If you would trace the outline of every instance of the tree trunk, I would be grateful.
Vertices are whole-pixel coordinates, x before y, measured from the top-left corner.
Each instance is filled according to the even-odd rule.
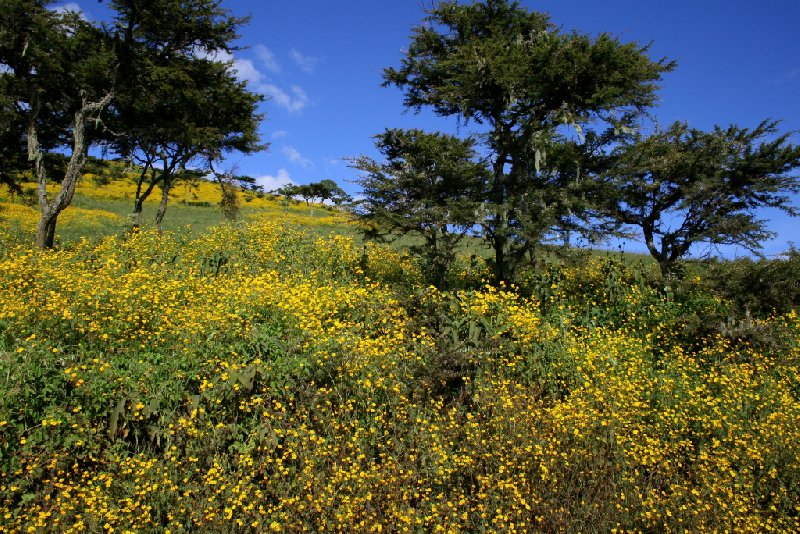
[[[444,237],[440,238],[441,230],[434,227],[426,237],[427,247],[427,260],[429,272],[427,273],[429,278],[435,287],[440,290],[445,290],[447,282],[449,266],[448,250],[446,248]]]
[[[161,222],[163,219],[166,211],[169,191],[174,180],[173,175],[174,170],[181,160],[177,156],[170,165],[165,157],[161,159],[162,164],[162,168],[157,170],[154,165],[157,158],[151,153],[145,152],[145,159],[143,168],[138,179],[134,202],[134,208],[131,215],[133,228],[140,228],[144,202],[147,200],[157,185],[162,183],[162,201],[156,216],[156,225],[161,232]],[[142,192],[142,187],[149,172],[150,176],[146,188]]]
[[[659,265],[663,280],[667,283],[670,283],[671,277],[671,263],[667,260],[659,259]]]
[[[144,192],[141,191],[143,176],[142,176],[137,184],[137,188],[134,203],[134,208],[131,216],[133,229],[139,229],[141,226],[141,217],[143,210],[143,204],[152,192],[156,184],[155,178],[151,176],[151,180]],[[146,169],[142,171],[144,176]]]
[[[46,214],[48,215],[43,214],[38,223],[35,238],[36,245],[40,248],[54,248],[54,242],[55,232],[57,217],[57,213]]]
[[[132,229],[136,230],[140,229],[141,225],[141,217],[143,209],[143,199],[138,199],[138,197],[135,201],[134,209],[131,215],[132,223]]]
[[[162,222],[166,211],[169,198],[169,192],[171,185],[170,181],[165,181],[162,185],[162,194],[160,204],[156,214],[155,223],[159,233],[163,232]]]
[[[507,208],[505,204],[507,195],[505,169],[507,153],[501,152],[493,164],[493,182],[491,190],[491,200],[495,207],[494,219],[492,223],[491,240],[495,255],[494,266],[494,277],[496,283],[509,282],[513,274],[510,263],[508,235],[509,225]]]
[[[133,230],[138,230],[141,225],[141,216],[143,208],[144,197],[142,195],[142,186],[147,172],[147,168],[143,168],[137,181],[137,185],[134,202],[134,208],[131,217]]]
[[[42,103],[36,98],[32,99],[33,103],[28,123],[27,134],[28,159],[33,163],[34,174],[37,181],[37,191],[41,214],[37,227],[35,242],[39,248],[52,248],[54,244],[55,230],[58,215],[71,203],[81,171],[85,163],[88,151],[85,135],[86,124],[92,117],[92,113],[98,113],[111,101],[112,93],[108,93],[103,98],[96,102],[89,102],[83,101],[80,109],[76,111],[74,119],[72,152],[58,193],[51,200],[48,196],[46,188],[47,182],[47,176],[43,161],[43,155],[38,140],[38,132],[36,126],[36,122]]]
[[[504,235],[506,227],[502,226],[494,229],[496,233],[493,239],[493,246],[495,254],[494,271],[495,271],[495,283],[508,282],[512,274],[508,260],[507,241],[507,237]],[[503,219],[501,224],[506,225]]]
[[[436,279],[435,281],[437,289],[444,290],[448,289],[448,281],[450,272],[451,258],[448,254],[447,256],[441,257],[437,266],[436,267]]]
[[[497,204],[493,224],[494,226],[491,238],[491,241],[495,255],[494,268],[495,283],[506,282],[510,282],[514,275],[514,268],[519,259],[515,259],[510,248],[508,211],[504,204]]]
[[[654,230],[651,222],[645,221],[643,228],[645,243],[652,257],[657,260],[664,282],[670,284],[672,263],[666,251],[666,244],[662,237],[661,248],[663,250],[659,250],[656,246],[654,238]]]

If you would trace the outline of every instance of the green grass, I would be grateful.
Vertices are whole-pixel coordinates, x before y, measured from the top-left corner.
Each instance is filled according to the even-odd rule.
[[[84,239],[98,241],[109,236],[123,234],[131,229],[133,200],[123,200],[76,194],[71,205],[67,210],[74,208],[105,211],[119,216],[121,220],[101,225],[88,225],[79,223],[65,224],[60,221],[56,230],[56,247],[70,247]],[[219,206],[212,204],[207,206],[189,205],[182,203],[170,203],[162,224],[164,231],[181,233],[189,238],[193,238],[203,234],[213,227],[227,222]],[[332,209],[324,206],[307,206],[303,203],[293,203],[286,207],[251,207],[242,199],[239,220],[263,219],[280,221],[289,218],[298,217],[316,219],[328,217],[333,213]],[[334,232],[358,239],[358,233],[354,227],[338,224],[313,224],[307,226],[307,230],[314,235],[324,236]],[[155,217],[158,207],[157,203],[152,201],[145,204],[141,218],[142,230],[155,230]],[[33,232],[25,229],[12,227],[5,230],[16,239],[23,242],[33,242]],[[16,196],[3,196],[0,200],[4,202],[31,204],[32,199],[22,199]]]
[[[176,204],[168,207],[163,223],[164,230],[169,231],[188,230],[191,235],[198,235],[211,227],[221,224],[225,221],[222,211],[216,206],[205,207]],[[88,196],[76,196],[73,203],[76,207],[95,210],[104,210],[116,214],[126,220],[123,226],[130,226],[130,215],[132,211],[133,201],[111,200]],[[141,220],[143,229],[154,229],[156,212],[158,207],[156,203],[146,203],[144,207]],[[67,242],[73,241],[73,235],[62,235],[62,241]],[[109,234],[117,233],[113,228],[108,228]],[[92,237],[103,237],[100,235]]]

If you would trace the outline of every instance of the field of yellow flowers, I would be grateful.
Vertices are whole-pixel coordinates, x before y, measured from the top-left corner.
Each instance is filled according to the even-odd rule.
[[[380,246],[363,246],[337,233],[324,237],[276,216],[217,227],[197,237],[141,231],[43,252],[5,236],[0,245],[0,530],[11,532],[669,532],[676,531],[783,532],[800,530],[800,320],[794,311],[755,321],[751,328],[772,333],[765,342],[749,341],[701,328],[727,304],[698,286],[677,296],[654,287],[636,269],[605,258],[531,273],[526,288],[487,286],[481,273],[465,263],[457,277],[459,288],[444,293],[426,286],[416,265],[401,254]]]

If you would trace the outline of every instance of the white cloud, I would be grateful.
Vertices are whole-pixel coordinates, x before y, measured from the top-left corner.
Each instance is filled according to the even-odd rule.
[[[318,58],[310,56],[306,56],[294,48],[290,51],[289,55],[293,62],[303,71],[307,73],[313,73],[315,69]]]
[[[261,83],[265,76],[256,68],[251,60],[247,59],[234,59],[233,66],[232,68],[239,80],[245,81],[252,85],[257,86]]]
[[[267,81],[266,77],[254,64],[252,60],[237,58],[225,51],[217,51],[210,53],[199,49],[195,54],[199,57],[205,57],[213,61],[226,62],[232,62],[232,71],[239,80],[247,82],[252,90],[260,93],[272,99],[275,103],[291,112],[297,112],[303,109],[309,102],[308,96],[301,87],[293,85],[288,92],[274,84]]]
[[[52,11],[60,14],[64,14],[68,12],[74,12],[78,14],[83,20],[88,20],[87,15],[78,3],[74,2],[68,2],[66,3],[50,7]]]
[[[262,44],[259,44],[254,47],[255,54],[266,69],[272,72],[280,72],[281,68],[272,51]]]
[[[326,161],[330,166],[337,166],[340,160],[335,158],[327,158]]]
[[[295,147],[288,145],[282,147],[281,151],[290,161],[299,165],[304,168],[309,168],[313,167],[313,162],[303,156]]]
[[[286,137],[288,134],[288,132],[284,130],[278,130],[274,132],[271,134],[272,139],[278,139]]]
[[[261,84],[257,89],[276,102],[275,103],[291,112],[297,112],[301,110],[308,104],[309,100],[303,89],[298,86],[291,86],[291,95],[280,88],[273,84]]]
[[[256,178],[256,184],[263,186],[264,190],[268,192],[276,189],[285,185],[293,184],[296,185],[294,181],[292,181],[287,170],[282,168],[278,170],[277,175],[265,175]]]
[[[248,59],[236,58],[231,54],[223,50],[217,50],[211,53],[201,49],[195,52],[196,57],[206,58],[212,61],[224,63],[232,63],[231,69],[239,81],[244,81],[254,86],[258,86],[265,78],[263,74],[255,66],[252,61]]]

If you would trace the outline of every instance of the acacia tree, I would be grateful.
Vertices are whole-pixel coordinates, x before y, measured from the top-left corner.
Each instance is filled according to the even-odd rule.
[[[330,200],[338,206],[353,199],[333,180],[329,179],[326,179],[319,182],[310,184],[317,191],[317,196],[323,202]]]
[[[117,128],[110,142],[114,150],[138,164],[140,172],[137,182],[132,217],[134,226],[139,227],[143,204],[157,186],[161,188],[161,201],[156,214],[156,226],[161,229],[171,189],[175,182],[189,167],[211,171],[227,152],[236,151],[250,153],[267,148],[259,140],[257,130],[262,116],[255,111],[262,97],[248,91],[244,82],[237,81],[229,63],[215,60],[217,55],[231,52],[237,29],[246,19],[232,17],[213,0],[114,0],[111,5],[117,10],[116,29],[126,78],[114,106]],[[224,186],[230,182],[227,176],[218,179],[226,205],[230,206],[230,189]]]
[[[302,197],[308,207],[312,201],[319,200],[322,192],[317,183],[310,183],[308,184],[301,184],[293,187],[293,193],[294,195]]]
[[[272,193],[281,195],[288,199],[297,196],[301,196],[309,207],[312,201],[318,200],[322,202],[330,200],[338,205],[351,200],[350,196],[332,180],[327,179],[319,182],[312,182],[308,184],[288,184],[274,190]]]
[[[571,125],[581,135],[591,127],[601,132],[595,138],[609,138],[607,134],[628,126],[640,112],[654,104],[658,80],[675,65],[665,60],[650,61],[646,48],[633,43],[622,43],[615,37],[603,33],[595,38],[575,32],[563,33],[551,23],[547,15],[522,9],[514,0],[487,0],[466,5],[453,1],[442,1],[429,10],[424,24],[416,27],[400,68],[384,70],[384,85],[395,85],[405,91],[405,107],[417,110],[430,105],[439,116],[454,116],[483,125],[492,174],[486,198],[489,215],[484,222],[485,236],[494,249],[494,273],[499,280],[512,278],[516,265],[561,221],[569,220],[580,210],[580,196],[565,197],[575,173],[563,173],[561,169],[548,163],[547,153],[562,141],[563,125]],[[584,161],[588,151],[577,162]]]
[[[101,129],[100,115],[112,99],[115,64],[111,42],[105,32],[83,20],[75,13],[58,13],[48,9],[50,1],[4,0],[0,3],[0,64],[4,67],[0,73],[4,116],[4,152],[20,145],[13,139],[24,140],[28,161],[37,185],[37,195],[41,214],[36,231],[35,241],[38,247],[47,248],[53,247],[57,217],[71,202],[89,150]],[[53,194],[47,191],[49,176],[57,173],[62,176],[59,189]],[[48,164],[61,158],[47,157],[56,152],[68,155],[63,168]]]
[[[368,238],[391,240],[410,235],[422,239],[422,244],[410,246],[410,251],[423,259],[435,287],[446,288],[450,268],[456,256],[456,246],[480,220],[481,201],[488,172],[485,166],[477,161],[472,139],[463,139],[440,133],[426,133],[420,130],[389,129],[376,137],[376,146],[386,160],[381,163],[363,155],[351,161],[351,166],[363,173],[357,182],[363,189],[364,200],[359,202],[356,213],[365,227],[365,233]]]
[[[599,197],[610,201],[603,211],[620,224],[640,228],[650,254],[657,260],[664,278],[669,278],[677,262],[688,254],[692,246],[698,243],[714,245],[740,245],[755,253],[761,248],[761,242],[773,236],[766,228],[766,221],[758,219],[755,210],[766,207],[777,208],[793,216],[799,213],[792,205],[789,193],[800,192],[798,177],[786,174],[800,167],[800,147],[788,143],[788,134],[777,136],[777,122],[767,120],[753,129],[741,128],[734,125],[724,128],[718,126],[708,132],[688,127],[686,123],[676,122],[667,129],[647,137],[637,136],[617,149],[613,155],[616,161],[608,173]]]

